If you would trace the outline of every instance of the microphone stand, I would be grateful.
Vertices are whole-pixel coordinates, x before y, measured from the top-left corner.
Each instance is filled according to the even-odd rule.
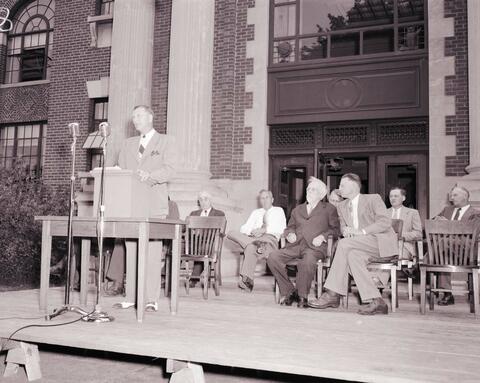
[[[99,250],[98,271],[96,297],[96,302],[94,311],[81,318],[83,321],[100,323],[113,321],[114,317],[101,310],[100,301],[100,293],[103,282],[103,250],[104,228],[104,215],[105,211],[104,198],[104,186],[105,166],[107,135],[105,131],[100,131],[103,137],[102,146],[102,167],[99,192],[99,200],[98,204],[99,208],[99,213],[97,216],[98,250]]]
[[[67,255],[66,266],[66,281],[64,299],[64,305],[54,310],[53,313],[45,316],[45,320],[50,320],[55,317],[69,311],[77,313],[85,317],[89,313],[79,307],[70,305],[71,277],[72,250],[73,246],[72,223],[74,210],[75,184],[75,167],[76,149],[77,135],[73,126],[68,125],[71,129],[73,137],[73,141],[71,146],[72,158],[72,163],[70,181],[70,191],[69,214],[67,228]]]

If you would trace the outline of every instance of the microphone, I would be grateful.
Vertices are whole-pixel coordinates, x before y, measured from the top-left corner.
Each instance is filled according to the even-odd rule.
[[[80,133],[79,132],[79,123],[72,123],[68,124],[68,127],[70,135],[75,138],[76,137],[78,137]]]
[[[109,123],[107,122],[103,122],[99,124],[99,131],[101,136],[105,138],[109,136],[111,133],[111,127]]]

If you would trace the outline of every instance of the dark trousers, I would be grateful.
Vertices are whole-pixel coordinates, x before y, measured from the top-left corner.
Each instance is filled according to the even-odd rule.
[[[307,298],[313,280],[316,272],[316,264],[318,260],[326,258],[327,247],[324,242],[316,251],[307,246],[306,242],[302,239],[299,243],[291,244],[282,249],[271,252],[267,260],[267,263],[277,282],[282,296],[287,296],[293,292],[295,288],[288,276],[286,266],[291,260],[297,260],[297,267],[296,286],[299,296]]]

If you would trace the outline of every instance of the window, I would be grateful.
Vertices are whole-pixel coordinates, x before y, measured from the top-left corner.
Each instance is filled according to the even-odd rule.
[[[4,82],[7,84],[29,81],[40,80],[49,78],[49,73],[53,39],[54,14],[55,4],[55,0],[35,0],[28,3],[17,11],[12,20],[13,28],[8,34],[7,43],[7,55],[5,77]]]
[[[98,130],[101,122],[107,122],[108,118],[108,98],[99,98],[93,100],[93,111],[91,119],[91,123],[89,129],[89,133],[91,133]],[[94,149],[88,149],[89,156],[89,160],[90,170],[101,165],[102,150],[98,148]]]
[[[272,17],[271,62],[277,64],[305,62],[311,60],[323,60],[331,58],[394,53],[425,49],[425,41],[424,0],[271,0]]]
[[[8,125],[0,126],[0,166],[5,167],[12,167],[15,161],[20,161],[29,168],[30,172],[35,175],[40,176],[42,171],[45,147],[45,143],[47,123],[33,123],[22,125]]]
[[[96,14],[99,15],[106,15],[113,14],[114,6],[114,0],[97,0],[97,10]]]

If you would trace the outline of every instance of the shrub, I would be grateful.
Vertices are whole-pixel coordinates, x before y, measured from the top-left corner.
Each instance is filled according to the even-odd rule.
[[[4,286],[16,287],[24,285],[34,286],[38,285],[40,273],[41,236],[41,223],[34,221],[34,215],[67,215],[69,197],[67,188],[53,188],[42,183],[41,179],[32,177],[28,169],[20,164],[18,164],[11,168],[0,168],[0,284]],[[52,245],[53,249],[62,244],[57,242]]]

